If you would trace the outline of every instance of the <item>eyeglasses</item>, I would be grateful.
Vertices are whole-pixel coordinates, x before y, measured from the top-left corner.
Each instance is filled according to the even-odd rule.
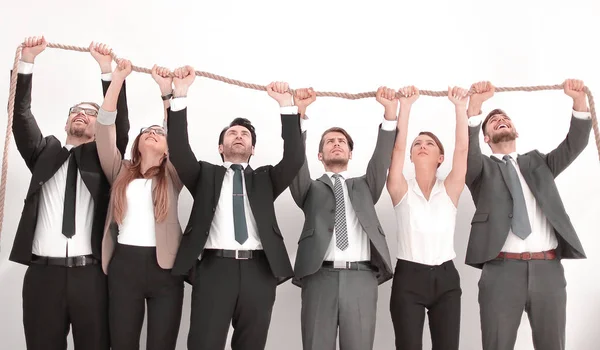
[[[165,132],[164,128],[163,128],[159,126],[151,126],[149,127],[141,128],[140,130],[140,134],[153,132],[157,135],[164,136],[166,136],[166,132]]]
[[[78,114],[81,112],[88,116],[97,116],[98,112],[97,110],[93,109],[89,109],[78,107],[71,107],[69,111],[70,114]]]

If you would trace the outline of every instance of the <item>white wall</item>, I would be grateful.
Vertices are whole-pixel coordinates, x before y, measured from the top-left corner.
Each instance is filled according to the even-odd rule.
[[[16,45],[26,36],[44,34],[50,42],[87,46],[93,40],[110,44],[119,55],[130,59],[137,65],[150,67],[155,63],[173,68],[187,63],[199,69],[250,82],[265,84],[273,80],[287,80],[294,88],[312,85],[316,90],[353,92],[372,91],[382,84],[396,87],[413,84],[423,89],[443,90],[449,85],[469,86],[474,80],[490,80],[498,86],[557,84],[569,77],[581,78],[600,98],[597,41],[600,31],[597,2],[574,0],[555,5],[553,1],[370,1],[308,0],[291,2],[259,0],[249,1],[139,1],[23,0],[0,5],[0,63],[4,83],[0,85],[0,101],[8,96],[9,73]],[[600,341],[598,327],[600,257],[597,218],[600,213],[598,156],[591,136],[588,148],[557,180],[562,198],[587,252],[588,260],[564,261],[568,283],[567,348],[579,350],[595,349]],[[282,148],[277,104],[265,94],[199,78],[190,91],[189,122],[193,148],[199,158],[218,163],[217,144],[218,131],[234,117],[243,116],[251,119],[258,129],[258,144],[252,166],[278,162]],[[68,106],[80,100],[101,100],[98,68],[89,54],[48,49],[36,61],[32,107],[43,132],[64,138],[63,128]],[[25,267],[6,260],[11,248],[30,175],[11,142],[6,207],[0,254],[0,336],[2,349],[25,349],[21,310],[21,288]],[[566,135],[570,116],[571,100],[560,91],[529,93],[499,93],[484,107],[503,107],[513,118],[520,133],[517,149],[522,152],[535,148],[547,153]],[[318,135],[331,125],[346,127],[357,142],[350,172],[358,176],[364,170],[375,143],[376,128],[384,110],[372,99],[357,101],[321,98],[309,110],[313,125],[306,146],[314,178],[324,171],[316,159]],[[461,349],[481,349],[476,285],[481,271],[464,265],[464,256],[474,207],[467,189],[460,200],[456,234],[457,265],[462,279],[463,295]],[[278,289],[267,349],[301,350],[300,327],[300,290],[287,282]],[[421,97],[413,109],[409,138],[423,128],[438,133],[450,156],[439,172],[447,173],[453,147],[454,116],[452,104],[445,98]],[[149,75],[135,73],[127,80],[132,140],[139,127],[155,123],[163,118],[158,90]],[[303,219],[287,190],[276,202],[277,214],[293,262]],[[375,349],[392,349],[394,336],[389,311],[391,281],[380,287]],[[393,257],[396,251],[395,220],[388,193],[384,193],[377,206]],[[530,329],[525,315],[518,336],[516,349],[533,349]],[[189,323],[189,290],[188,286],[178,348],[184,350]],[[181,223],[186,225],[192,199],[185,190],[181,197]],[[425,348],[430,346],[428,331],[424,331]],[[0,130],[5,129],[5,118],[0,118]]]

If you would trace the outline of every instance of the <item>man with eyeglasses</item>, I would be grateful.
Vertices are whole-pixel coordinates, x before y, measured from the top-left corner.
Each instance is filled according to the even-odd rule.
[[[97,154],[95,139],[95,125],[99,106],[92,102],[78,103],[70,108],[65,127],[67,135],[65,146],[53,135],[43,136],[31,111],[32,72],[34,60],[48,45],[43,37],[30,37],[24,41],[18,72],[13,127],[15,143],[32,175],[23,210],[9,260],[29,266],[23,281],[23,320],[27,350],[64,350],[67,346],[67,336],[72,325],[75,350],[109,350],[107,306],[107,281],[100,264],[102,236],[108,205],[110,187],[102,171]],[[123,155],[127,146],[129,125],[125,89],[123,88],[118,100],[117,133],[117,146]],[[103,90],[105,94],[110,84],[112,59],[108,46],[91,43],[90,52],[101,68]]]

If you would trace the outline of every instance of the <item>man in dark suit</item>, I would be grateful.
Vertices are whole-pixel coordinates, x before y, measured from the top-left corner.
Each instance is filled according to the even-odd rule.
[[[583,82],[576,80],[565,80],[564,92],[573,99],[573,108],[569,131],[564,141],[548,155],[535,150],[522,154],[516,152],[517,132],[513,122],[504,111],[497,109],[490,112],[481,124],[481,104],[494,95],[494,88],[490,82],[475,83],[471,88],[475,93],[471,96],[468,109],[470,138],[466,182],[476,206],[466,256],[466,264],[482,269],[479,285],[479,299],[483,346],[484,350],[513,350],[523,310],[527,312],[532,330],[534,348],[546,350],[565,350],[566,302],[566,284],[561,259],[585,258],[585,253],[562,202],[554,179],[574,161],[587,145],[591,128],[591,117],[587,105]],[[491,158],[482,154],[479,144],[479,128],[492,151]]]
[[[395,139],[398,102],[392,89],[380,88],[377,92],[377,100],[385,106],[385,118],[378,129],[378,137],[374,153],[367,167],[366,174],[360,177],[349,177],[347,170],[354,144],[351,137],[344,129],[336,127],[326,130],[321,137],[318,158],[323,163],[326,173],[316,180],[312,180],[306,160],[290,187],[295,202],[304,211],[305,223],[299,239],[296,259],[294,284],[302,286],[302,304],[301,317],[303,349],[308,350],[335,349],[338,327],[340,336],[340,350],[367,350],[373,348],[376,320],[376,308],[378,296],[378,285],[390,279],[393,273],[386,239],[375,210],[375,204],[379,199],[385,184]],[[313,90],[297,90],[296,100],[303,124],[307,122],[305,114],[306,108],[316,97]],[[307,136],[305,131],[303,135],[304,142]]]
[[[293,106],[287,83],[271,83],[266,92],[281,105],[282,137],[284,141],[283,158],[276,166],[267,165],[254,170],[248,164],[256,142],[256,132],[248,119],[237,118],[221,132],[219,139],[219,152],[224,162],[221,166],[197,160],[189,145],[185,97],[195,75],[191,67],[175,72],[173,97],[168,118],[168,140],[170,159],[184,184],[194,198],[192,210],[173,268],[173,273],[184,275],[194,268],[190,330],[188,337],[188,349],[207,350],[224,349],[230,322],[234,329],[231,347],[235,350],[264,349],[266,342],[277,285],[292,277],[293,272],[274,211],[274,201],[289,185],[301,166],[304,158],[297,107]]]
[[[23,289],[23,319],[27,348],[31,350],[65,350],[67,345],[66,337],[72,324],[75,349],[81,350],[107,350],[109,345],[106,278],[101,269],[101,243],[109,196],[109,185],[102,171],[95,144],[95,121],[99,107],[96,103],[86,102],[77,104],[70,108],[65,128],[67,136],[64,148],[55,136],[43,136],[31,111],[32,70],[35,57],[44,50],[47,44],[44,38],[33,37],[25,40],[19,70],[16,92],[13,131],[15,142],[20,153],[32,173],[32,177],[9,260],[29,266],[25,275]],[[127,145],[129,126],[125,89],[119,95],[117,125],[117,144],[123,155]],[[103,45],[92,44],[89,49],[103,71],[102,82],[104,94],[110,84],[111,61],[110,49]]]

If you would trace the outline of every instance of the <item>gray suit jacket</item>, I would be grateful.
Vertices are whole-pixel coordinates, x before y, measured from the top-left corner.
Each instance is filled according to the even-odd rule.
[[[332,239],[335,211],[335,200],[332,182],[326,174],[316,180],[311,179],[306,159],[298,174],[290,186],[290,190],[296,204],[303,210],[305,217],[305,223],[298,244],[298,249],[295,263],[293,284],[300,286],[302,278],[313,274],[321,268],[328,247]],[[380,129],[374,153],[368,165],[366,175],[360,177],[347,179],[346,183],[351,203],[361,224],[368,236],[371,246],[371,262],[378,269],[377,276],[379,284],[391,279],[393,274],[390,256],[384,232],[379,222],[374,205],[379,200],[386,181],[387,171],[391,162],[391,156],[395,140],[396,131],[387,131]],[[306,131],[302,136],[306,141]]]
[[[466,177],[466,183],[471,193],[476,209],[471,225],[471,229],[465,263],[479,269],[486,262],[496,258],[506,241],[510,227],[513,207],[512,198],[507,185],[507,174],[502,162],[482,154],[479,143],[479,133],[481,126],[469,128],[469,139],[468,167]],[[592,124],[590,120],[583,120],[572,117],[569,131],[564,141],[555,149],[547,154],[534,150],[518,156],[517,160],[521,173],[532,192],[538,204],[553,228],[559,243],[557,251],[560,258],[585,258],[585,253],[559,195],[554,179],[574,161],[587,145]]]

